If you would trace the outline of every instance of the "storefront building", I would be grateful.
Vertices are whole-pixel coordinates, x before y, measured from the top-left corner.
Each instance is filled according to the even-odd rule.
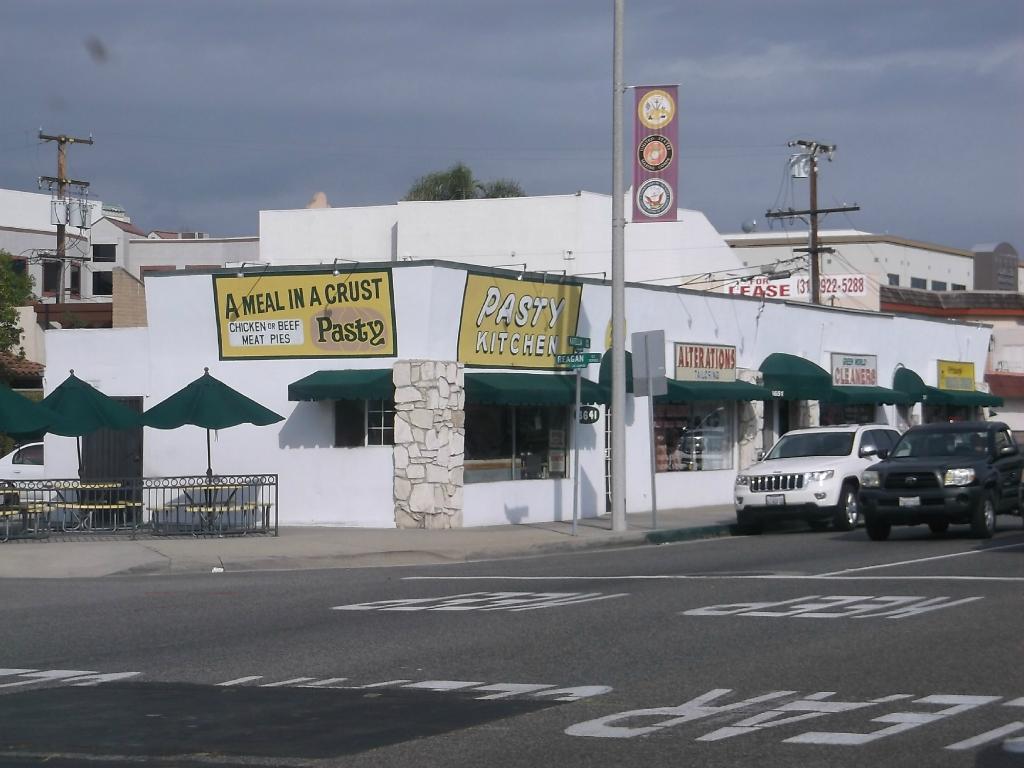
[[[573,450],[578,447],[582,515],[605,514],[607,490],[607,364],[584,368],[580,401],[602,407],[597,423],[574,426],[575,376],[555,361],[571,351],[569,336],[589,337],[592,352],[606,352],[610,318],[610,285],[604,281],[422,261],[203,270],[156,275],[146,280],[148,328],[48,331],[49,371],[71,369],[110,396],[140,397],[148,409],[209,367],[211,374],[286,418],[278,425],[224,429],[214,436],[213,459],[216,473],[277,473],[280,524],[437,528],[567,520],[573,513]],[[627,286],[627,331],[664,330],[668,392],[655,399],[653,437],[642,398],[627,394],[627,511],[649,510],[650,445],[654,438],[658,506],[676,509],[729,502],[736,472],[786,429],[849,418],[896,424],[900,402],[912,420],[933,392],[902,390],[892,378],[899,370],[937,371],[938,360],[983,365],[990,337],[985,327],[634,284]],[[196,473],[205,462],[201,429],[144,433],[142,471],[147,477]],[[47,437],[47,476],[75,476],[74,441]],[[934,388],[948,399],[981,395]],[[46,391],[63,378],[56,372]]]

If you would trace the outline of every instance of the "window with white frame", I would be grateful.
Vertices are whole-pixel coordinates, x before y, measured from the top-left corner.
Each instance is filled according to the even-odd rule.
[[[335,432],[334,447],[358,447],[378,445],[394,445],[394,401],[389,399],[384,400],[338,400],[334,402]]]

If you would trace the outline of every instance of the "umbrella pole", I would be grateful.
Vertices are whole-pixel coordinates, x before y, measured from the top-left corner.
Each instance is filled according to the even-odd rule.
[[[80,436],[76,436],[76,447],[78,463],[78,473],[80,480],[82,476],[82,460]]]
[[[208,480],[212,479],[212,467],[210,445],[210,430],[211,429],[207,428],[206,433],[207,442],[208,464],[207,470],[206,472]]]

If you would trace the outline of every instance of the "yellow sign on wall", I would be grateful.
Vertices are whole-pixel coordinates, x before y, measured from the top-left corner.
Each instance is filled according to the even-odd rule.
[[[969,391],[975,391],[975,369],[973,363],[946,361],[938,360],[938,388],[946,390]]]
[[[458,360],[469,366],[508,368],[556,369],[555,355],[573,353],[567,338],[577,334],[583,285],[560,282],[542,282],[512,279],[467,273],[458,340]]]
[[[313,358],[324,357],[392,357],[397,354],[392,281],[389,269],[369,272],[321,273],[261,273],[242,276],[214,275],[214,293],[221,359]]]

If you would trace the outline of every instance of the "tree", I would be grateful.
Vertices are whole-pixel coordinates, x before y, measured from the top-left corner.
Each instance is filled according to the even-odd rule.
[[[32,280],[25,270],[15,270],[13,255],[0,249],[0,352],[6,353],[20,346],[22,333],[18,320],[17,308],[31,303],[34,297]]]
[[[472,170],[461,161],[446,170],[430,173],[417,179],[407,193],[404,199],[410,201],[437,201],[482,198],[520,197],[526,195],[516,180],[500,179],[488,182],[481,182],[475,179]]]

